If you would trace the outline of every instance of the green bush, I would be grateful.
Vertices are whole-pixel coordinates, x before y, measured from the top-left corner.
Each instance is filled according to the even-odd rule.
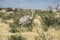
[[[25,40],[27,39],[21,36],[17,36],[13,35],[8,39],[11,40]]]
[[[17,25],[14,23],[10,23],[9,26],[10,28],[10,32],[14,32],[12,33],[18,32],[17,29]]]
[[[0,12],[0,18],[2,18],[5,14],[5,13]]]

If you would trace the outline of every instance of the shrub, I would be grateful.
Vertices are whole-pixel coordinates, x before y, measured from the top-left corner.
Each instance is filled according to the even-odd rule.
[[[10,32],[14,32],[12,33],[18,32],[17,29],[17,25],[14,23],[10,23],[9,26],[10,28]]]
[[[25,40],[27,39],[21,36],[17,36],[13,35],[8,39],[11,40]]]

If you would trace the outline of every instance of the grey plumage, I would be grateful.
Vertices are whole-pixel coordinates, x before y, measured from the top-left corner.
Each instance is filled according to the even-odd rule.
[[[28,16],[24,16],[19,19],[19,23],[21,26],[28,25],[30,22],[31,24],[31,22],[33,18],[33,11],[31,17],[30,15]]]

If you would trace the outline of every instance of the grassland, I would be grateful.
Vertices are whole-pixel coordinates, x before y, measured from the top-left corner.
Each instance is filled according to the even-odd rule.
[[[0,40],[60,40],[60,12],[47,11],[37,10],[32,9],[36,12],[34,12],[34,17],[30,25],[28,25],[25,27],[26,26],[20,27],[19,23],[19,19],[24,16],[31,15],[31,9],[23,9],[19,8],[21,9],[17,8],[0,8]]]

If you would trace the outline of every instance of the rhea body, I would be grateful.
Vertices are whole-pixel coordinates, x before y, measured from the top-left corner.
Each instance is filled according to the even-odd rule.
[[[33,18],[33,11],[31,17],[30,15],[21,17],[19,20],[19,24],[22,26],[27,25],[30,23],[31,23],[31,22]]]

